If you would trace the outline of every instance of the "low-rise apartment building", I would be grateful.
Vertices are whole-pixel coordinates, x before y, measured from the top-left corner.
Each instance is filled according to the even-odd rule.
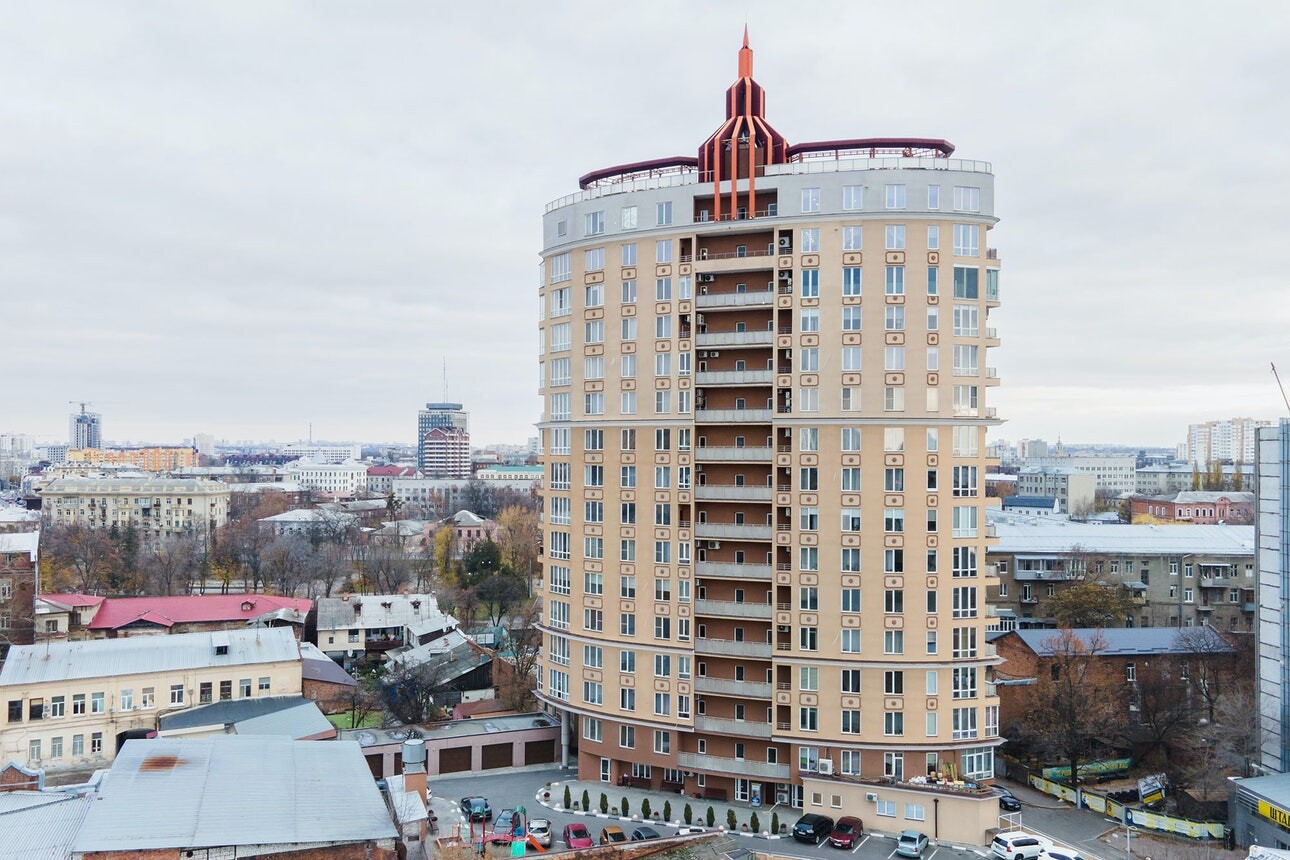
[[[1184,491],[1175,494],[1133,498],[1130,503],[1133,523],[1172,523],[1253,525],[1254,521],[1255,494],[1251,492],[1201,491]]]
[[[1069,515],[1073,513],[1083,514],[1093,511],[1096,494],[1096,479],[1093,474],[1068,467],[1053,467],[1031,466],[1022,469],[1016,480],[1016,495],[1030,497],[1055,497],[1058,501],[1058,512]]]
[[[305,488],[314,490],[333,499],[348,499],[362,496],[367,493],[367,466],[351,460],[337,463],[305,459],[286,464],[284,468],[289,480],[295,481]]]
[[[34,641],[35,620],[33,610],[33,599],[38,587],[39,545],[39,532],[0,533],[0,663],[4,662],[8,650],[12,645],[29,644]]]
[[[43,520],[48,526],[81,525],[93,528],[136,527],[142,541],[153,541],[168,537],[192,536],[204,541],[216,530],[227,523],[229,511],[229,488],[224,483],[195,479],[157,478],[119,478],[107,480],[91,478],[60,478],[45,485],[41,491]]]
[[[1099,525],[991,511],[989,519],[1000,540],[987,552],[987,563],[998,570],[998,584],[988,587],[986,598],[997,615],[996,629],[1056,627],[1048,601],[1062,590],[1077,582],[1092,581],[1127,590],[1133,610],[1123,619],[1122,627],[1183,627],[1207,624],[1223,630],[1251,631],[1255,620],[1254,533],[1253,526],[1223,525]]]
[[[85,463],[99,465],[119,465],[130,466],[148,472],[167,472],[178,469],[196,467],[199,463],[199,454],[192,446],[147,446],[127,448],[88,448],[72,449],[68,451],[66,461],[70,463]]]
[[[0,700],[4,708],[0,725],[0,758],[51,771],[101,766],[112,760],[127,739],[142,737],[157,729],[159,716],[209,702],[267,696],[301,695],[302,678],[301,654],[295,637],[289,629],[276,628],[182,634],[167,638],[164,648],[148,637],[14,646],[0,673]]]
[[[316,602],[315,644],[332,659],[354,660],[369,655],[377,655],[401,647],[422,645],[442,637],[459,626],[456,619],[441,611],[434,596],[421,594],[369,595],[352,594],[339,597],[322,597]]]
[[[411,478],[420,477],[420,473],[413,467],[392,465],[379,465],[367,467],[367,489],[370,494],[382,496],[387,496],[392,492],[394,478]]]
[[[1049,456],[1027,458],[1024,462],[1023,475],[1027,468],[1056,469],[1070,469],[1094,476],[1096,490],[1114,495],[1135,490],[1136,457],[1132,455],[1073,455],[1058,454]],[[1019,487],[1020,492],[1030,492]],[[1053,493],[1034,493],[1049,495]]]

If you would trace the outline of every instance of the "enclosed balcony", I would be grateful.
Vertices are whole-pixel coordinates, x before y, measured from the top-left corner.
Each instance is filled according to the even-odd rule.
[[[695,375],[695,384],[703,387],[720,386],[759,385],[770,385],[773,380],[773,372],[769,369],[756,370],[699,372]]]
[[[678,758],[678,764],[682,769],[736,776],[750,777],[785,782],[790,778],[790,768],[788,764],[760,762],[751,760],[720,757],[703,754],[681,752]]]
[[[723,446],[698,446],[694,454],[696,462],[770,462],[774,455],[774,449],[768,446],[761,447]]]
[[[711,523],[699,522],[694,525],[695,538],[702,540],[730,540],[753,541],[768,541],[772,539],[774,528],[769,525],[758,525],[723,523]]]
[[[699,676],[694,679],[694,688],[696,693],[707,695],[714,695],[741,698],[749,698],[765,700],[770,700],[773,696],[770,683],[743,681]]]
[[[720,562],[699,562],[696,567],[696,575],[701,578],[759,581],[770,581],[773,577],[772,565],[767,564],[744,564]]]
[[[703,655],[737,657],[743,657],[766,660],[770,659],[772,651],[770,643],[764,641],[730,640],[706,638],[695,639],[694,648],[696,655]]]
[[[695,602],[695,613],[699,616],[720,617],[769,621],[772,617],[772,605],[765,603],[757,603],[704,599],[700,599]]]
[[[724,485],[700,484],[694,488],[695,500],[700,501],[740,501],[771,502],[773,498],[773,488],[765,485]]]

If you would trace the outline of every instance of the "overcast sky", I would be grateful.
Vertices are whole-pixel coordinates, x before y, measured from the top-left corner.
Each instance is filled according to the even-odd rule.
[[[1290,377],[1290,304],[1285,263],[1290,185],[1290,5],[1283,2],[719,3],[144,2],[3,2],[0,32],[0,316],[5,343],[0,430],[64,438],[69,399],[96,401],[108,439],[174,441],[204,431],[228,440],[315,437],[411,442],[420,403],[443,398],[442,361],[448,359],[448,397],[468,404],[475,442],[524,441],[536,419],[536,300],[541,211],[591,168],[694,151],[720,120],[746,18],[772,123],[792,141],[886,135],[947,137],[964,157],[993,162],[1000,222],[988,240],[1003,258],[1002,307],[991,315],[1004,344],[990,356],[1004,383],[989,392],[1009,437],[1172,445],[1198,419],[1286,414],[1268,362]]]

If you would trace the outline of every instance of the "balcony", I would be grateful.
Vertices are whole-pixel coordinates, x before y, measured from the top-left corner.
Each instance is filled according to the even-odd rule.
[[[702,599],[695,601],[695,614],[701,616],[722,617],[770,621],[772,617],[772,605],[764,603],[755,603]]]
[[[692,261],[697,275],[773,270],[776,265],[777,251],[764,245],[760,247],[750,247],[742,253],[737,251],[729,252],[712,252],[700,247],[698,257]]]
[[[704,372],[700,372],[695,375],[695,385],[702,386],[769,385],[773,380],[773,371],[767,370]]]
[[[404,643],[402,637],[387,637],[383,638],[370,638],[365,640],[365,650],[371,652],[381,652],[390,650],[401,647]]]
[[[698,349],[732,347],[749,347],[770,346],[774,343],[775,333],[769,330],[756,330],[739,332],[701,332],[695,336],[695,347]]]
[[[770,683],[740,681],[699,676],[694,679],[694,691],[699,694],[729,696],[739,698],[750,698],[768,700],[773,697]]]
[[[695,655],[702,655],[737,657],[746,657],[766,660],[770,659],[772,649],[770,643],[744,640],[729,640],[705,638],[695,639],[694,647]]]
[[[754,292],[707,294],[700,293],[696,300],[696,307],[700,309],[729,308],[758,307],[769,307],[774,303],[774,294],[771,290]]]
[[[708,484],[695,486],[694,491],[696,501],[740,501],[771,502],[773,498],[773,488],[769,486],[745,485],[717,485]]]
[[[734,447],[700,446],[695,449],[695,462],[770,462],[773,458],[774,452],[771,447]]]
[[[781,782],[787,782],[790,777],[790,768],[788,764],[760,762],[751,760],[719,757],[702,754],[681,752],[678,757],[678,766],[686,770],[701,771],[739,777],[748,777]]]
[[[696,409],[695,414],[695,422],[728,424],[737,423],[770,423],[773,418],[773,411],[769,409]]]
[[[770,541],[773,536],[773,528],[768,525],[746,525],[718,523],[696,523],[694,527],[696,540],[717,540]]]
[[[696,575],[701,578],[708,578],[765,581],[770,581],[773,577],[772,567],[768,564],[742,564],[730,563],[698,562],[696,570]]]
[[[1256,603],[1251,601],[1247,601],[1241,604],[1242,612],[1251,614],[1256,612],[1258,607]]]
[[[772,735],[772,726],[768,723],[700,716],[695,716],[694,721],[694,727],[696,731],[763,739],[770,739]]]
[[[1215,609],[1215,605],[1207,602],[1202,603],[1196,606],[1198,612],[1211,612]]]

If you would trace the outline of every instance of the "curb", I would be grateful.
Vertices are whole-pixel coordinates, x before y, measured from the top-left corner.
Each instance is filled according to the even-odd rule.
[[[554,802],[551,789],[562,784],[556,780],[535,793],[535,800],[539,805],[556,812],[598,818],[606,820],[614,820],[614,816],[596,811],[564,809],[563,804]],[[762,839],[769,841],[791,838],[787,836],[769,834],[768,832],[758,833],[730,831],[723,825],[708,829],[706,827],[703,833],[685,834],[676,833],[672,836],[716,834]],[[680,829],[689,826],[679,823],[638,819],[633,817],[619,817],[615,819],[624,823],[639,824],[651,826],[656,825]]]

